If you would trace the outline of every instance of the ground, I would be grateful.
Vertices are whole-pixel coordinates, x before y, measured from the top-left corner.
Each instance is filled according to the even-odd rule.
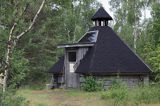
[[[19,93],[18,94],[27,98],[27,100],[29,100],[31,104],[31,106],[62,106],[106,106],[107,101],[101,100],[100,95],[101,94],[95,93],[88,93],[80,91],[74,90],[21,90],[17,92]]]
[[[18,91],[17,94],[22,96],[26,98],[26,99],[30,101],[30,105],[28,106],[113,106],[113,104],[109,101],[101,99],[101,94],[104,92],[100,92],[90,93],[77,90],[65,90],[61,89],[49,90],[36,90],[22,89]],[[139,106],[160,106],[160,104],[150,104],[148,105],[142,104]],[[128,106],[129,104],[125,105]],[[122,106],[124,105],[123,103]]]

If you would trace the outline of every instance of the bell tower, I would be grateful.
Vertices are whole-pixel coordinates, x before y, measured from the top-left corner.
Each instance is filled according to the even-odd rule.
[[[108,22],[109,20],[113,20],[111,16],[107,13],[103,7],[99,8],[97,12],[93,15],[91,19],[93,22],[95,26],[108,26]]]

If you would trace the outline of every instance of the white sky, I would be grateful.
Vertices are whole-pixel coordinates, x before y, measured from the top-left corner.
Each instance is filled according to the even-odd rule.
[[[111,6],[109,5],[109,1],[111,0],[96,0],[99,1],[101,4],[102,2],[102,5],[105,9],[111,16],[113,19],[114,17],[113,16],[113,12],[110,10]],[[151,17],[150,10],[146,10],[146,18],[150,18]],[[142,19],[145,17],[143,16],[142,16],[141,20]],[[143,14],[141,15],[145,15]]]
[[[111,16],[112,18],[113,16],[113,12],[110,11],[111,6],[109,4],[109,0],[96,0],[100,2],[105,9]]]

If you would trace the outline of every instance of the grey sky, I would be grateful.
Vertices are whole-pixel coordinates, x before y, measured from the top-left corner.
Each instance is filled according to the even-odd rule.
[[[108,13],[114,18],[113,15],[113,13],[110,9],[111,7],[108,2],[111,0],[96,0],[99,1],[101,3],[102,3],[103,6]],[[146,18],[150,18],[151,17],[150,12],[150,10],[146,10]],[[143,18],[143,12],[142,14],[142,20]]]

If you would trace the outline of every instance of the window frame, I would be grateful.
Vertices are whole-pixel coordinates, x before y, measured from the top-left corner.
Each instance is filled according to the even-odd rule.
[[[75,50],[70,50],[70,52],[69,50],[67,54],[68,56],[68,62],[73,63],[75,63],[77,60],[77,51]],[[70,59],[70,53],[75,53],[75,59],[71,59],[71,62]],[[76,61],[73,61],[74,60]]]

